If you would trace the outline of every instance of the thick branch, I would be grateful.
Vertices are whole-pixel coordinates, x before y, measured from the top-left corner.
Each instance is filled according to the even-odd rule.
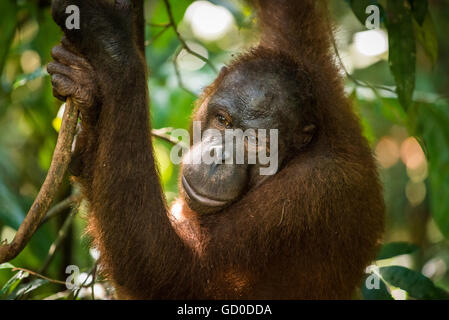
[[[16,257],[21,252],[37,229],[53,201],[62,182],[70,160],[71,154],[71,149],[78,118],[78,112],[69,98],[66,105],[61,128],[49,171],[37,197],[34,202],[11,243],[0,246],[0,263],[8,261]]]

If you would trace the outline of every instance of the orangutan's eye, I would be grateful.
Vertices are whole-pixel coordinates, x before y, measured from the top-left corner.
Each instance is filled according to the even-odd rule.
[[[217,114],[216,117],[217,121],[223,126],[227,128],[231,128],[231,123],[225,116],[221,114]]]

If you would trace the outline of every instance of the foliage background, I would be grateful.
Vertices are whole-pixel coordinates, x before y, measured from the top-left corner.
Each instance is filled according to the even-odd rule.
[[[381,278],[380,290],[368,290],[364,285],[359,296],[368,299],[413,299],[446,298],[449,284],[449,106],[447,101],[449,89],[449,43],[445,34],[449,27],[449,5],[446,1],[400,0],[330,0],[330,6],[336,29],[336,46],[346,70],[346,89],[363,124],[365,133],[378,159],[387,207],[387,228],[384,239],[386,244],[367,276],[376,275]],[[50,80],[44,66],[50,61],[50,49],[59,42],[61,33],[51,19],[49,1],[27,0],[1,0],[0,5],[0,129],[0,231],[2,240],[11,240],[40,188],[49,167],[61,120],[60,102],[53,98]],[[88,240],[83,235],[84,221],[82,207],[72,220],[67,220],[70,209],[41,226],[22,253],[8,265],[0,265],[0,299],[93,298],[87,289],[71,291],[58,284],[22,271],[13,270],[12,266],[38,271],[47,278],[64,280],[69,276],[65,273],[67,265],[78,265],[86,279],[95,263],[96,252],[88,249]],[[149,82],[153,128],[187,128],[196,96],[216,75],[212,68],[184,51],[175,59],[181,48],[179,39],[168,23],[167,11],[163,0],[146,0],[147,59],[151,72]],[[231,19],[222,35],[211,37],[214,25],[200,24],[197,19],[202,16],[191,8],[193,1],[179,0],[172,3],[173,14],[181,34],[191,49],[203,55],[218,69],[231,59],[233,55],[257,42],[257,34],[254,30],[254,14],[246,4],[238,0],[211,0],[209,4],[221,6],[222,20]],[[367,31],[364,22],[367,16],[365,9],[370,3],[382,7],[381,28],[388,37],[388,47],[376,54],[364,54],[363,32]],[[176,197],[178,168],[169,161],[170,143],[155,138],[155,149],[165,193],[169,202]],[[98,278],[94,288],[96,298],[111,298],[110,287]],[[69,196],[72,190],[67,180],[55,203]],[[56,251],[49,254],[52,244],[58,237],[62,240]],[[61,227],[65,232],[64,237],[59,237]]]

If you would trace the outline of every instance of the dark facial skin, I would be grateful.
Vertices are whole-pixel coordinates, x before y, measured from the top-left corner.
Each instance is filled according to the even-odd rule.
[[[203,136],[201,147],[202,152],[210,152],[213,146],[216,152],[224,151],[222,141],[211,141],[211,137],[203,132],[208,129],[217,129],[224,138],[226,129],[239,129],[243,131],[250,129],[266,129],[266,141],[261,141],[253,138],[244,138],[245,154],[252,148],[258,152],[264,152],[269,156],[270,136],[269,129],[278,129],[278,148],[277,155],[279,170],[295,144],[309,143],[315,127],[311,124],[306,130],[302,141],[295,141],[292,132],[296,132],[300,125],[300,107],[295,99],[289,93],[293,92],[294,81],[283,76],[260,68],[254,68],[250,65],[236,68],[225,74],[212,96],[201,104],[197,112],[197,120],[201,121]],[[249,164],[246,156],[244,164],[237,164],[235,157],[236,142],[234,148],[233,164],[204,164],[183,164],[181,179],[182,192],[189,206],[194,210],[202,214],[216,212],[234,202],[244,195],[249,189],[258,186],[271,175],[260,175],[261,165],[257,156],[255,164]],[[192,146],[190,152],[194,154],[200,152],[199,144]],[[228,155],[223,153],[223,159]]]

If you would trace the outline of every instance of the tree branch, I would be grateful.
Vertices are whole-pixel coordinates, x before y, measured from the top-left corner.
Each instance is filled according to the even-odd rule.
[[[330,27],[330,36],[332,43],[333,49],[340,65],[347,78],[351,80],[356,86],[359,86],[369,88],[373,91],[376,96],[380,97],[376,89],[379,89],[391,92],[396,94],[396,91],[385,86],[379,85],[373,85],[365,81],[360,80],[355,78],[349,73],[344,64],[338,49],[336,42],[335,37],[332,31],[331,32],[332,28]],[[330,26],[330,22],[328,19],[329,26]]]
[[[169,23],[173,28],[176,35],[183,48],[190,54],[196,57],[204,62],[216,73],[218,73],[218,71],[214,65],[212,64],[210,60],[205,57],[194,51],[189,47],[184,39],[179,32],[175,21],[174,18],[169,0],[164,0],[164,2],[169,19],[170,23]]]
[[[153,43],[167,31],[171,26],[170,24],[169,24],[164,26],[163,25],[162,30],[160,30],[152,39],[152,43]],[[145,42],[145,46],[148,46],[150,43],[150,41],[146,40]]]
[[[176,76],[178,82],[178,86],[184,90],[188,93],[196,97],[198,96],[192,91],[186,87],[182,78],[182,76],[180,72],[179,67],[177,60],[178,57],[181,51],[182,50],[177,50],[177,51],[174,56],[173,61],[174,68]]]
[[[68,231],[74,219],[75,215],[77,211],[74,207],[71,211],[67,218],[65,220],[63,224],[58,233],[58,235],[50,247],[50,248],[42,266],[39,271],[39,273],[44,273],[52,261],[56,252],[60,246],[62,242],[66,237]]]
[[[171,25],[171,23],[149,23],[147,24],[151,27],[158,27],[163,28],[170,27]]]
[[[52,283],[63,285],[65,285],[67,284],[63,281],[58,280],[49,278],[45,276],[31,270],[23,268],[16,267],[12,269],[12,272],[17,271],[21,271],[29,273],[29,274],[34,276],[48,281]]]
[[[49,221],[49,220],[65,211],[67,209],[75,205],[80,202],[81,198],[81,193],[77,192],[76,192],[70,196],[52,207],[47,213],[42,221],[40,225],[42,225]]]
[[[56,146],[48,173],[39,193],[11,243],[0,246],[0,264],[13,259],[21,252],[39,226],[55,197],[62,182],[71,157],[71,149],[78,119],[78,111],[70,99],[67,99],[65,110],[60,131],[58,137]]]
[[[163,128],[161,129],[152,129],[151,131],[151,135],[155,137],[159,138],[174,145],[181,143],[182,142],[168,134],[168,132],[172,131],[172,128]]]

